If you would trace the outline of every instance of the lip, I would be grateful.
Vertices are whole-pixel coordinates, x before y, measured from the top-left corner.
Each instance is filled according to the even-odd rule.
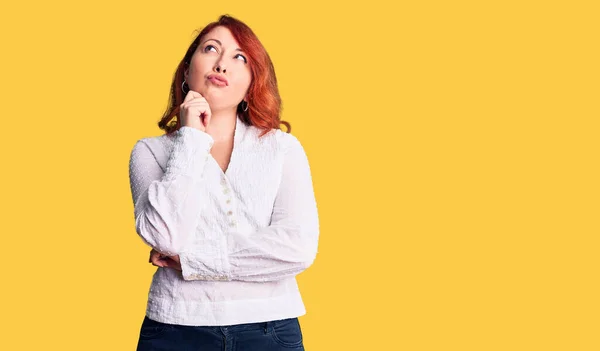
[[[208,76],[208,79],[215,84],[221,86],[227,86],[228,84],[228,82],[226,78],[225,77],[213,74]]]

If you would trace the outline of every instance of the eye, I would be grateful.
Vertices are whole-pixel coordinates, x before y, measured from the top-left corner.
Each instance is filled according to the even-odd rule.
[[[206,46],[203,51],[206,52],[210,51],[209,50],[209,48],[211,48],[215,49],[216,52],[216,48],[212,45],[211,46],[210,44]],[[238,54],[237,56],[236,54],[236,58],[238,56],[242,57],[243,61],[246,63],[248,62],[245,56],[244,56],[240,54]]]
[[[236,54],[236,58],[238,56],[242,57],[245,63],[247,63],[247,59],[245,58],[246,57],[240,54],[238,54],[237,56]]]

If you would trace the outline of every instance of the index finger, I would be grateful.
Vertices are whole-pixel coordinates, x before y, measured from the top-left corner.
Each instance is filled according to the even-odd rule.
[[[186,95],[185,99],[184,97],[184,102],[186,102],[193,99],[198,97],[202,97],[203,96],[199,93],[195,91],[190,90]]]

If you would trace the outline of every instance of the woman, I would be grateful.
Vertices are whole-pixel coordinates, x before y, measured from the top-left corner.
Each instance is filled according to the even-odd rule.
[[[150,262],[159,267],[153,277],[148,296],[148,302],[138,341],[138,350],[305,350],[298,317],[306,313],[295,277],[312,264],[317,254],[319,222],[310,169],[306,154],[299,140],[291,134],[289,124],[280,120],[281,103],[274,68],[266,51],[251,29],[237,19],[224,15],[203,29],[189,47],[175,74],[171,90],[170,105],[159,124],[166,134],[137,140],[131,152],[129,170],[136,230],[144,242],[151,247]],[[280,130],[280,124],[287,125],[287,133]]]

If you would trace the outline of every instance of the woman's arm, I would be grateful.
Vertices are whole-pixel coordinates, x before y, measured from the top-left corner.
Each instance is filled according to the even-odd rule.
[[[175,134],[174,145],[164,173],[146,143],[141,140],[135,144],[130,155],[129,170],[131,192],[134,205],[135,229],[144,242],[160,252],[170,256],[178,254],[186,244],[189,238],[193,235],[199,219],[199,213],[205,201],[201,193],[201,179],[214,139],[208,134],[192,127],[182,126]]]
[[[187,280],[218,280],[269,281],[278,280],[299,274],[310,266],[316,257],[319,237],[319,220],[308,159],[302,146],[296,137],[293,137],[285,157],[281,182],[275,201],[270,225],[247,235],[234,231],[223,233],[214,233],[222,240],[201,242],[179,254],[183,278]],[[220,247],[214,247],[214,242],[222,243]]]

